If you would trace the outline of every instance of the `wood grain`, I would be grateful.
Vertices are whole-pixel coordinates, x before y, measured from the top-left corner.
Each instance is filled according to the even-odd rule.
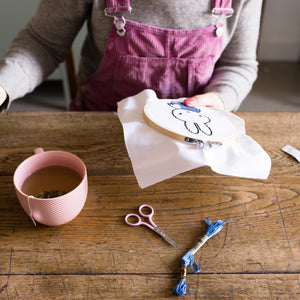
[[[299,164],[291,157],[280,150],[287,143],[299,148],[299,113],[239,113],[245,119],[248,134],[260,143],[271,156],[273,165],[270,177],[266,181],[217,175],[208,168],[202,168],[179,175],[144,189],[140,189],[133,174],[122,136],[122,128],[115,115],[104,113],[49,113],[45,114],[29,113],[5,113],[0,118],[1,137],[0,141],[0,299],[178,299],[172,292],[172,287],[178,282],[181,258],[206,231],[205,218],[210,217],[212,221],[233,219],[221,231],[204,245],[194,257],[202,268],[200,275],[188,272],[187,280],[188,290],[183,299],[299,299],[300,246],[300,193]],[[88,168],[89,192],[86,204],[79,216],[69,223],[58,227],[50,227],[39,224],[35,227],[19,205],[13,186],[12,178],[15,167],[39,145],[47,150],[60,149],[79,155],[85,162]],[[145,227],[129,227],[124,221],[125,214],[136,211],[142,203],[151,204],[156,210],[154,217],[155,223],[179,245],[177,249],[170,246],[160,237]],[[281,127],[273,128],[280,123]]]
[[[46,150],[62,150],[71,152],[82,158],[86,164],[90,175],[132,175],[133,173],[124,142],[122,128],[117,116],[111,113],[94,112],[78,113],[40,113],[32,112],[12,113],[8,112],[1,115],[0,122],[1,133],[0,138],[0,175],[12,175],[18,164],[32,153],[34,148],[42,146]],[[272,158],[272,175],[276,176],[287,175],[300,176],[300,169],[294,158],[281,151],[282,146],[289,144],[300,149],[300,113],[286,112],[260,112],[245,112],[236,114],[245,120],[246,133],[259,143]],[[207,168],[199,168],[187,173],[206,176],[210,175],[219,176]]]
[[[176,279],[172,275],[164,274],[132,274],[128,275],[116,274],[104,274],[92,275],[88,274],[74,275],[44,275],[28,276],[20,275],[0,276],[0,296],[3,299],[33,299],[37,300],[66,299],[78,300],[85,299],[159,299],[178,299],[178,296],[174,296],[172,290],[173,286],[177,283]],[[266,274],[262,275],[228,274],[197,274],[188,277],[188,290],[186,295],[179,298],[182,299],[267,299],[299,299],[299,279],[297,275],[293,274]],[[81,293],[73,292],[78,290],[79,286]]]

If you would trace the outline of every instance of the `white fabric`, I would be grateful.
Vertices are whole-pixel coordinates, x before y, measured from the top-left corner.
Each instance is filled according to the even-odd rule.
[[[154,91],[148,89],[134,96],[126,98],[118,103],[118,115],[123,127],[125,143],[133,168],[136,178],[140,187],[144,188],[189,170],[207,165],[214,171],[221,174],[249,178],[266,179],[269,175],[271,167],[271,159],[259,144],[250,137],[245,134],[244,120],[229,112],[222,112],[235,123],[238,128],[238,137],[233,141],[220,147],[203,149],[191,144],[178,141],[163,134],[153,129],[144,121],[143,114],[143,107],[150,101],[159,101]]]

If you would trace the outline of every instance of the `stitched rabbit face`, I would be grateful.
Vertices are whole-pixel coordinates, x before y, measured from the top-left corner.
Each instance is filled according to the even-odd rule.
[[[207,124],[211,122],[210,118],[203,114],[202,114],[200,109],[191,108],[184,105],[180,103],[175,103],[173,102],[168,104],[175,109],[172,110],[172,115],[177,119],[183,122],[184,125],[187,130],[194,134],[198,134],[200,131],[205,134],[211,137],[212,133],[211,129]]]

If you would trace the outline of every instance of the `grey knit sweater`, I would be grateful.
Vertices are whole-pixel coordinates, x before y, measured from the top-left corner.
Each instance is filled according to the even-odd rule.
[[[101,61],[104,51],[113,19],[104,15],[105,0],[41,0],[39,7],[35,15],[14,40],[4,59],[0,61],[0,86],[4,87],[9,96],[9,102],[30,92],[57,68],[58,64],[64,60],[65,53],[69,50],[73,40],[85,21],[87,19],[88,33],[82,49],[79,70],[79,80],[87,77],[96,71]],[[223,53],[216,66],[214,74],[205,92],[215,92],[220,96],[224,103],[226,110],[236,110],[249,92],[257,75],[256,49],[258,39],[262,0],[233,0],[234,15],[224,20]],[[124,13],[125,18],[153,26],[174,29],[194,29],[216,24],[218,19],[211,14],[212,0],[131,0],[132,14]],[[8,100],[2,106],[2,110],[7,106]]]

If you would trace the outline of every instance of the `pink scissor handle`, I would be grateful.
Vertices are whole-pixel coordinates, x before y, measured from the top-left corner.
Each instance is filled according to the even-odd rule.
[[[153,222],[152,218],[154,214],[154,210],[152,206],[145,204],[144,204],[139,207],[139,211],[140,215],[146,218],[148,218],[149,223],[154,227],[148,226],[148,227],[152,229],[153,229],[158,226]],[[146,208],[150,210],[150,213],[146,214],[148,213],[143,212],[143,209]],[[146,222],[145,224],[147,224]]]
[[[154,213],[154,210],[152,206],[145,204],[141,205],[139,208],[139,212],[141,216],[151,219]],[[146,214],[148,213],[143,212],[143,209],[146,208],[150,209],[150,213]]]
[[[154,230],[155,225],[154,227],[147,223],[142,221],[140,216],[136,214],[132,213],[127,215],[126,214],[125,221],[126,223],[131,226],[135,226],[144,225],[153,230]],[[137,222],[133,223],[128,220],[131,216],[131,218],[133,217],[137,219]],[[153,223],[149,218],[149,222]]]
[[[132,213],[131,214],[127,214],[125,218],[125,221],[128,225],[133,226],[138,226],[143,224],[139,215]],[[128,220],[131,217],[133,217],[137,219],[137,222],[133,223]]]
[[[141,216],[147,218],[150,224],[147,223],[142,221],[140,216],[136,214],[133,213],[126,215],[125,220],[126,223],[131,226],[135,226],[144,225],[153,230],[154,230],[155,227],[157,227],[155,223],[152,221],[152,217],[154,213],[154,210],[150,205],[144,204],[139,207],[139,212]],[[128,220],[131,217],[133,217],[137,219],[137,222],[133,223]],[[150,213],[148,214],[142,211],[145,207],[146,208],[150,209]]]

